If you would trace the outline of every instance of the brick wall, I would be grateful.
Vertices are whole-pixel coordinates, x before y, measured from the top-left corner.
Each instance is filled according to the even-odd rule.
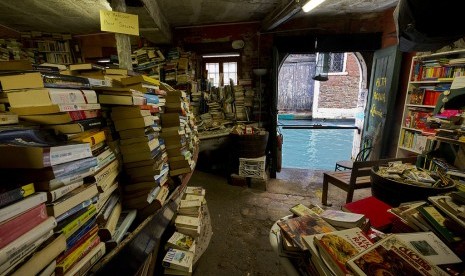
[[[353,53],[348,53],[346,63],[346,75],[329,75],[329,80],[324,82],[320,82],[319,108],[339,108],[348,109],[357,107],[357,101],[359,92],[360,72],[357,59]]]

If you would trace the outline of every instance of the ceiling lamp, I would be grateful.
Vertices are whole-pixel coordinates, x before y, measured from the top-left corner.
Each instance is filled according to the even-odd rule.
[[[312,10],[319,5],[325,1],[326,0],[309,0],[302,8],[303,11],[307,13],[308,12]]]

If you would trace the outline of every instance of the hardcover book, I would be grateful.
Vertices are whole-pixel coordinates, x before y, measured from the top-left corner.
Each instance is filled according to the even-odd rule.
[[[169,248],[168,251],[163,259],[162,264],[165,267],[184,271],[188,271],[191,269],[193,261],[194,255],[192,252]]]
[[[317,215],[307,215],[305,216],[291,218],[279,221],[277,223],[281,230],[281,233],[294,242],[302,250],[307,250],[303,243],[302,236],[331,232],[336,231],[336,229]]]
[[[396,235],[389,235],[366,250],[363,251],[349,260],[346,265],[357,275],[377,275],[381,272],[381,275],[436,275],[446,276],[447,274],[435,265],[432,264],[407,246],[396,237]]]

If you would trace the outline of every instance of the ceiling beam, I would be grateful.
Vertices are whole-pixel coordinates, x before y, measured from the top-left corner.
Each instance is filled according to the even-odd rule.
[[[141,26],[142,28],[140,30],[141,34],[149,40],[154,43],[161,44],[170,44],[172,41],[172,34],[170,26],[167,20],[160,9],[156,0],[141,0],[144,4],[145,8],[147,12],[154,21],[154,25],[150,26]]]
[[[298,13],[301,9],[301,4],[299,0],[290,0],[283,5],[280,5],[269,14],[268,14],[262,22],[261,31],[266,32],[274,29],[289,20]]]

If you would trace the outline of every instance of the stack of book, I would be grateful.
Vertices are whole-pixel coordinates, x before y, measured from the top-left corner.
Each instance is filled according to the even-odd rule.
[[[183,198],[179,206],[179,211],[177,216],[175,220],[175,224],[177,231],[181,233],[195,238],[199,237],[201,233],[202,205],[206,204],[205,197],[205,190],[201,187],[187,187]]]
[[[168,160],[170,168],[169,172],[170,176],[176,176],[191,172],[195,166],[195,162],[193,159],[193,149],[191,146],[193,145],[192,124],[193,117],[190,111],[185,92],[183,91],[170,89],[165,97],[166,101],[166,110],[161,116],[161,122],[162,126],[161,137],[164,139],[166,148],[168,155]]]
[[[248,120],[248,115],[246,111],[245,104],[245,99],[244,95],[245,89],[241,85],[237,85],[233,87],[234,91],[235,106],[236,112],[236,119],[239,121],[244,121]]]
[[[193,261],[195,254],[196,241],[192,237],[178,232],[174,232],[167,242],[165,246],[166,253],[162,265],[165,267],[164,272],[165,275],[192,275],[192,269]],[[177,253],[179,258],[183,254],[188,259],[182,261],[175,257]]]

